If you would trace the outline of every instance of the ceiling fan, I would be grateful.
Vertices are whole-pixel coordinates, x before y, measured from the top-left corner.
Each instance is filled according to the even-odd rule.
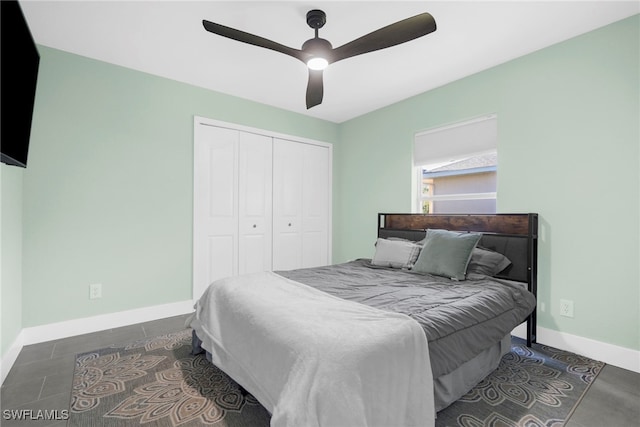
[[[326,24],[326,14],[321,10],[313,9],[306,14],[306,20],[308,25],[315,30],[315,37],[304,42],[301,49],[292,48],[253,34],[204,20],[203,25],[206,30],[212,33],[235,40],[272,50],[288,55],[301,61],[309,67],[309,77],[306,95],[307,110],[321,103],[323,98],[323,71],[329,64],[358,55],[398,45],[426,35],[436,30],[436,24],[434,18],[428,13],[424,13],[402,20],[379,29],[334,49],[330,42],[318,36],[319,29]]]

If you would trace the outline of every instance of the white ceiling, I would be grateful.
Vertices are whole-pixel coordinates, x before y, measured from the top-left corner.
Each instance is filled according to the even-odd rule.
[[[283,2],[261,1],[43,1],[21,0],[22,7],[36,42],[43,45],[278,107],[338,123],[434,88],[640,12],[640,2],[636,1],[450,1],[295,1]],[[324,73],[324,99],[322,104],[307,110],[305,104],[307,70],[303,63],[283,54],[220,37],[204,30],[200,21],[204,19],[255,34],[297,49],[314,34],[305,21],[306,12],[317,7],[327,12],[327,23],[319,33],[336,47],[384,26],[423,12],[430,12],[438,23],[436,32],[404,44],[352,58],[330,65]]]

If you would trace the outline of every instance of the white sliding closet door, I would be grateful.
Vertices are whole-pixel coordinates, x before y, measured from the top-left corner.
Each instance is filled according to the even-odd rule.
[[[243,273],[270,270],[272,245],[271,234],[272,141],[270,137],[242,132],[235,130],[199,124],[194,128],[194,298],[199,298],[209,284],[218,279]]]
[[[194,117],[194,163],[193,298],[198,299],[213,281],[236,275],[271,270],[284,270],[325,265],[331,260],[331,144],[265,131],[199,117]]]
[[[281,139],[274,139],[273,154],[273,205],[274,224],[273,235],[273,270],[285,270],[317,266],[328,264],[329,197],[330,187],[329,149],[324,146],[294,142]]]

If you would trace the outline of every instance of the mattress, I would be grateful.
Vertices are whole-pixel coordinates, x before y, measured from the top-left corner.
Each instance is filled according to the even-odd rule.
[[[433,377],[437,378],[449,374],[465,363],[470,361],[502,340],[534,310],[536,303],[535,297],[520,283],[483,276],[462,281],[456,281],[437,276],[416,273],[409,270],[373,266],[368,259],[360,259],[351,262],[321,267],[275,272],[282,276],[346,300],[357,302],[379,309],[408,315],[421,325],[427,337]]]

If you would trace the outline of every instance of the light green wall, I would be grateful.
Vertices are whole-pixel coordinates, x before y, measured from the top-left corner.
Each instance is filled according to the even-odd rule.
[[[404,212],[412,209],[411,166],[413,134],[418,131],[488,113],[497,113],[499,130],[498,210],[502,212],[538,212],[541,217],[539,299],[544,305],[538,316],[540,326],[638,350],[640,346],[639,204],[640,158],[639,15],[534,53],[347,122],[340,126],[340,141],[334,151],[337,187],[334,196],[334,261],[372,255],[377,212]],[[575,318],[559,317],[560,298],[574,300]]]
[[[337,125],[158,77],[40,46],[41,61],[28,167],[24,179],[24,327],[191,299],[192,261],[193,116],[197,115],[330,142],[337,140]],[[103,284],[103,298],[88,300],[88,284]]]
[[[0,353],[3,357],[16,339],[22,327],[22,213],[23,169],[14,166],[0,165],[1,203],[0,209],[1,221],[1,263],[0,267],[1,273],[0,298],[0,332],[1,342]]]

